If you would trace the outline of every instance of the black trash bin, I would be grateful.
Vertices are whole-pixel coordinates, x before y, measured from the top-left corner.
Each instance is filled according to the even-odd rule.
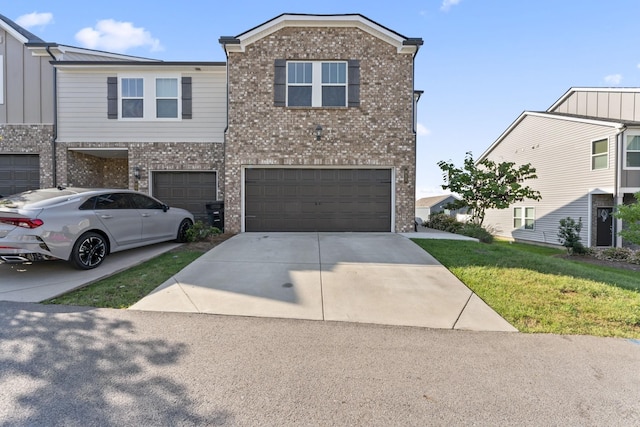
[[[211,226],[216,227],[222,231],[224,231],[224,201],[216,201],[214,202],[206,203],[206,208],[209,224]]]

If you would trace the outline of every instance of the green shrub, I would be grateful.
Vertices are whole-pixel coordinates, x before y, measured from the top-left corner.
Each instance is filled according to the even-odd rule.
[[[196,221],[190,229],[186,232],[187,241],[190,242],[202,241],[207,239],[212,236],[215,236],[221,234],[221,230],[216,227],[209,226],[201,221]]]
[[[558,229],[558,239],[561,244],[567,248],[567,251],[570,255],[575,254],[585,254],[586,250],[580,241],[581,239],[579,234],[582,228],[581,218],[580,217],[577,223],[571,216],[560,220],[560,225]]]
[[[453,217],[450,216],[443,213],[439,213],[435,214],[432,214],[427,222],[425,223],[426,227],[434,229],[453,233],[457,233],[461,229],[463,224],[459,222]]]
[[[458,233],[459,234],[478,239],[480,242],[487,243],[492,243],[495,237],[487,230],[479,224],[471,223],[467,223],[462,225],[462,226]]]

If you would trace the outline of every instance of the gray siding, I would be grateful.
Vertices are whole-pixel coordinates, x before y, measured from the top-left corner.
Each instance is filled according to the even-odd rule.
[[[549,112],[553,112],[617,120],[626,121],[640,121],[640,93],[636,92],[614,91],[575,91],[566,99]]]
[[[0,124],[53,124],[53,67],[48,63],[51,58],[34,56],[22,43],[0,28],[0,35],[3,41],[0,45],[0,53],[4,58],[4,79],[2,83],[4,88],[4,103],[0,105]]]
[[[542,200],[538,202],[531,201],[515,204],[514,206],[535,208],[535,230],[513,229],[513,208],[488,211],[485,220],[485,225],[495,229],[496,234],[504,237],[548,243],[557,244],[557,231],[560,219],[569,216],[577,220],[580,216],[583,221],[582,240],[585,245],[588,240],[588,193],[597,189],[611,192],[615,184],[615,130],[610,127],[528,115],[494,149],[487,157],[497,162],[512,161],[519,165],[530,163],[536,168],[538,179],[526,182],[533,188],[541,192]],[[602,138],[609,138],[609,169],[591,171],[591,141]]]
[[[107,77],[118,75],[117,71],[58,70],[58,141],[64,142],[223,142],[223,136],[226,125],[226,73],[223,66],[219,71],[204,72],[193,72],[191,66],[187,72],[182,71],[181,76],[192,76],[193,108],[193,118],[189,120],[167,121],[132,121],[107,119]],[[127,74],[134,72],[126,69]]]

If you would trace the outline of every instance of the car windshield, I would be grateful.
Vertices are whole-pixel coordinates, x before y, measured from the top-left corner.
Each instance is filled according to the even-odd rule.
[[[49,199],[62,196],[72,196],[78,194],[78,190],[53,188],[51,189],[44,189],[34,190],[7,196],[0,199],[0,207],[15,208],[22,208],[28,205],[48,200]]]

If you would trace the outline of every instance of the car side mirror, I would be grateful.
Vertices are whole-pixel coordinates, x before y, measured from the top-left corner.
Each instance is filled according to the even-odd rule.
[[[164,204],[162,206],[163,212],[167,212],[168,211],[170,207],[168,205]]]

